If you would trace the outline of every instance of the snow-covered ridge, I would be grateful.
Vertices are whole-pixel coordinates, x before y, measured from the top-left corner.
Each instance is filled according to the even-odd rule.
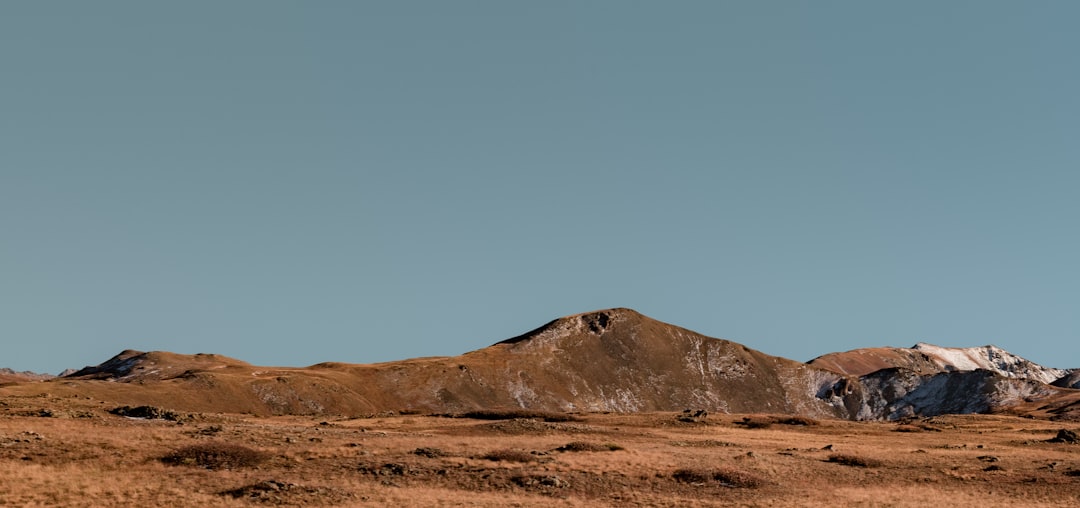
[[[948,348],[925,343],[918,343],[912,348],[926,354],[945,371],[971,371],[980,369],[994,372],[1006,377],[1031,379],[1049,384],[1069,374],[1068,370],[1045,367],[992,345],[968,348]]]

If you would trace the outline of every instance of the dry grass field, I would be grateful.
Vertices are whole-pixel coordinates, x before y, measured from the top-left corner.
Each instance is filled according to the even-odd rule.
[[[258,417],[239,414],[180,414],[167,411],[133,412],[152,418],[136,418],[109,413],[115,406],[83,397],[0,397],[0,505],[7,506],[539,506],[961,506],[1080,506],[1080,443],[1052,442],[1062,429],[1078,430],[1062,423],[1005,416],[945,416],[899,423],[863,423],[763,415],[607,414],[481,413],[466,415],[383,414],[365,418]]]

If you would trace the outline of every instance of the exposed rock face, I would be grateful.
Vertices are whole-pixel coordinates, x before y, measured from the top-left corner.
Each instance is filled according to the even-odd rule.
[[[1029,398],[1050,396],[1057,391],[1044,384],[1033,380],[1010,378],[985,370],[943,372],[935,374],[921,374],[902,368],[883,369],[859,378],[857,385],[847,381],[842,390],[834,390],[829,395],[842,397],[852,419],[863,420],[887,419],[892,420],[913,416],[928,416],[942,414],[984,413],[1018,404]]]

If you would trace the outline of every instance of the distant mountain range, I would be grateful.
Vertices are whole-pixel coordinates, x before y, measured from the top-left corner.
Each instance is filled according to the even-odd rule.
[[[41,374],[28,371],[17,372],[9,368],[0,368],[0,384],[9,383],[14,383],[45,380],[53,378],[54,376],[47,374]]]
[[[726,413],[770,413],[859,420],[895,419],[951,413],[1007,413],[1062,420],[1080,420],[1080,371],[1046,368],[993,346],[958,349],[920,343],[911,348],[872,348],[825,355],[805,363],[765,354],[734,342],[709,337],[649,318],[629,309],[611,309],[563,317],[522,335],[460,356],[421,358],[376,364],[323,363],[303,368],[260,367],[220,355],[125,351],[97,366],[88,367],[45,382],[0,386],[0,394],[83,395],[127,405],[154,405],[182,411],[355,416],[389,411],[460,412],[478,409],[519,408],[548,411],[610,411],[619,412],[703,410]]]

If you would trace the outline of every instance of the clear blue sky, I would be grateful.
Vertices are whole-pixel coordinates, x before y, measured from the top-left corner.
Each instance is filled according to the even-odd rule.
[[[49,372],[101,362],[125,348],[224,354],[262,365],[306,365],[327,360],[360,363],[469,352],[564,315],[616,306],[801,361],[832,351],[926,341],[948,346],[994,344],[1053,367],[1080,367],[1080,64],[1080,4],[1071,1],[779,2],[490,1],[258,2],[6,2],[0,10],[0,366]]]

